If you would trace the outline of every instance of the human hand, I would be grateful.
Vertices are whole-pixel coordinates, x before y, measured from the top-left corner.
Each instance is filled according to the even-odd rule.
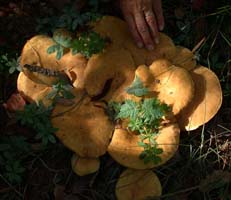
[[[125,19],[127,22],[132,35],[137,45],[137,46],[141,48],[145,46],[148,50],[153,50],[154,48],[154,44],[158,44],[159,42],[159,31],[163,30],[164,26],[164,20],[161,2],[161,0],[119,0],[121,9]]]
[[[24,105],[25,107],[26,103],[22,96],[20,94],[16,93],[15,93],[11,95],[9,99],[8,99],[6,103],[3,104],[4,108],[8,110],[9,111],[14,112],[18,110],[24,110]]]

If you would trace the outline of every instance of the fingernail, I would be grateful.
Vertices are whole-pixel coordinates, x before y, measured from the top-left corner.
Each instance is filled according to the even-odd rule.
[[[143,44],[140,42],[138,42],[137,45],[140,49],[141,48],[143,47]]]
[[[153,50],[154,49],[153,45],[148,45],[147,48],[149,50]]]
[[[159,44],[159,38],[155,38],[155,43],[158,44]]]

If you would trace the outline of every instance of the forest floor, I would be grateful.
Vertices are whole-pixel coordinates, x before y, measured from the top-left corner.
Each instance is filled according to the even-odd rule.
[[[211,121],[195,131],[181,133],[180,147],[174,158],[162,166],[154,170],[160,179],[163,189],[163,195],[159,198],[169,200],[231,200],[231,105],[231,6],[229,1],[222,0],[218,1],[195,0],[191,2],[187,0],[163,0],[163,5],[166,23],[164,32],[170,36],[176,44],[192,49],[197,46],[195,53],[198,63],[208,67],[216,73],[219,78],[223,92],[223,103],[221,109]],[[105,155],[100,158],[101,163],[99,171],[93,174],[81,177],[76,175],[72,172],[70,161],[72,153],[56,140],[43,147],[41,141],[35,138],[36,132],[29,128],[20,124],[12,113],[6,118],[4,108],[0,113],[0,200],[72,200],[83,199],[110,200],[115,199],[115,184],[124,167],[115,162],[109,155]],[[16,82],[18,74],[18,65],[17,60],[20,55],[23,46],[29,38],[41,32],[51,33],[56,18],[65,15],[74,16],[73,11],[66,9],[57,9],[49,1],[30,0],[6,1],[0,0],[0,104],[5,103],[16,90]],[[92,9],[100,13],[120,16],[117,9],[113,9],[110,3],[91,0],[89,5],[81,4],[87,12]]]

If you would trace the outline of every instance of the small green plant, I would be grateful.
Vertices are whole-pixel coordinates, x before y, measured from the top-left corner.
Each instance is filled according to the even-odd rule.
[[[24,137],[19,136],[3,137],[2,135],[0,143],[0,166],[2,178],[4,177],[4,178],[12,184],[19,184],[23,181],[23,177],[25,170],[25,169],[22,164],[23,160],[29,153],[31,149],[29,143],[27,143]]]
[[[54,34],[53,39],[53,40],[57,43],[53,45],[48,48],[47,51],[48,54],[51,54],[56,52],[56,59],[59,60],[60,60],[64,53],[65,49],[71,48],[72,44],[72,37],[68,36],[65,36],[61,34]]]
[[[63,12],[60,16],[52,16],[38,19],[36,24],[38,24],[36,28],[37,32],[44,33],[48,34],[53,32],[55,29],[60,28],[64,28],[72,32],[74,32],[79,28],[86,25],[89,21],[94,21],[101,17],[101,15],[93,8],[94,9],[87,11],[89,12],[81,12],[75,9],[75,6],[68,6],[64,7]]]
[[[101,15],[96,13],[95,11],[83,12],[77,11],[74,6],[66,6],[63,10],[63,14],[58,18],[56,24],[56,28],[65,28],[69,30],[70,31],[75,31],[80,27],[86,25],[88,22],[93,21],[94,21],[100,17]]]
[[[80,35],[78,38],[74,39],[70,37],[66,36],[66,37],[61,35],[57,37],[53,37],[53,38],[56,43],[57,44],[50,46],[47,50],[47,54],[51,54],[56,52],[56,58],[59,60],[63,56],[65,49],[71,49],[73,55],[80,53],[84,55],[85,57],[89,58],[94,54],[101,52],[102,52],[105,47],[107,41],[103,38],[97,33],[93,32],[88,32],[90,33],[85,33]]]
[[[20,70],[19,61],[19,57],[17,58],[9,58],[9,55],[7,54],[2,54],[4,55],[0,55],[0,73],[7,73],[12,74],[17,71],[22,71]]]
[[[49,99],[50,99],[55,103],[59,100],[63,98],[66,99],[73,99],[75,97],[70,90],[72,89],[72,87],[61,80],[59,82],[54,85],[52,85],[52,91],[48,94],[46,98]]]
[[[89,32],[91,33],[86,33],[79,35],[81,36],[74,40],[73,41],[72,50],[72,54],[74,55],[78,53],[80,53],[84,55],[85,57],[89,58],[94,54],[101,52],[102,52],[105,47],[106,43],[106,40],[99,35],[100,34],[93,32]]]
[[[136,96],[140,97],[148,94],[148,92],[149,92],[147,88],[144,87],[142,82],[138,76],[135,76],[135,79],[131,86],[126,89],[126,92],[129,94],[134,94]]]
[[[123,119],[129,119],[128,128],[132,131],[136,132],[140,137],[141,141],[137,144],[145,149],[141,154],[139,158],[144,160],[144,163],[152,162],[156,164],[162,160],[159,156],[163,151],[160,147],[159,149],[155,139],[159,132],[159,127],[162,119],[170,109],[166,104],[161,104],[158,99],[154,98],[150,98],[148,99],[142,99],[139,103],[132,100],[125,100],[125,102],[121,104],[122,103],[111,102],[109,105],[110,110],[114,110],[114,120]],[[136,77],[132,85],[126,90],[131,94],[142,96],[148,94],[148,89],[144,87],[138,76]]]
[[[18,121],[20,121],[22,125],[25,125],[35,130],[37,134],[35,137],[37,139],[41,139],[42,141],[43,146],[47,146],[48,142],[55,143],[56,141],[54,134],[57,130],[57,128],[54,128],[51,123],[50,118],[52,108],[51,106],[47,108],[40,102],[38,105],[34,103],[25,106],[23,111],[19,111],[16,113],[16,117]]]

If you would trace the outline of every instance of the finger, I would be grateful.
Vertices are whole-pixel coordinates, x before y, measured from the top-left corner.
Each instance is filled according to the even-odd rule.
[[[152,50],[154,49],[152,37],[151,37],[149,29],[144,18],[144,17],[143,13],[138,12],[137,14],[136,12],[134,16],[135,20],[136,26],[140,36],[141,36],[142,39],[144,44],[145,44],[145,46],[148,50]]]
[[[157,45],[159,42],[159,38],[158,29],[156,21],[155,16],[152,10],[151,10],[144,12],[144,14],[145,18],[150,30],[152,37]]]
[[[18,104],[17,100],[13,100],[8,104],[8,108],[11,110],[15,110],[16,109]]]
[[[11,102],[7,104],[5,108],[9,111],[14,111],[15,110],[15,106],[14,103]]]
[[[141,48],[144,46],[142,39],[139,34],[134,20],[132,16],[133,15],[124,15],[128,25],[133,38],[135,41],[138,47]]]
[[[17,99],[19,102],[24,100],[21,95],[17,93],[16,95]]]
[[[157,20],[157,24],[160,31],[162,31],[164,28],[164,23],[165,25],[163,13],[161,0],[153,0],[153,9]]]

